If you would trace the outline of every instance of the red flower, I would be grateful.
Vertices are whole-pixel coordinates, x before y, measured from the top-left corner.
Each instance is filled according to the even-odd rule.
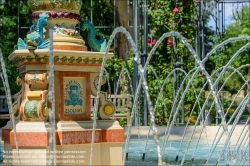
[[[153,40],[151,43],[152,47],[153,46],[156,44],[156,40]]]
[[[151,43],[151,39],[148,38],[148,43],[150,46],[151,47],[155,45],[157,41],[155,40],[154,39]]]
[[[148,38],[148,44],[151,44],[151,39]]]
[[[172,47],[173,49],[173,42],[169,39],[168,39],[167,43],[171,49]]]
[[[203,73],[201,73],[201,77],[204,77],[206,75]]]
[[[187,111],[191,110],[187,107],[184,109]]]
[[[173,13],[174,11],[174,15],[175,14],[179,13],[179,9],[178,8],[174,8]]]
[[[169,45],[173,45],[173,42],[169,39],[168,38],[167,44]]]

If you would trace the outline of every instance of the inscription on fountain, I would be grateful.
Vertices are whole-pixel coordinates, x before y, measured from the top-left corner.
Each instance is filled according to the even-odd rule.
[[[64,100],[64,116],[81,115],[86,115],[86,102],[85,104],[86,98],[86,78],[84,77],[64,77],[63,80],[63,86],[64,96],[63,94]]]

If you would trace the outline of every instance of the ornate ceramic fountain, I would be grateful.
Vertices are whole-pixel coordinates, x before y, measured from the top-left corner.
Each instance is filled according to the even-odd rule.
[[[48,164],[49,126],[48,120],[49,116],[48,110],[52,107],[48,99],[49,83],[49,72],[50,68],[49,63],[50,49],[49,29],[53,30],[54,79],[55,91],[56,152],[59,152],[55,156],[60,158],[56,160],[59,165],[72,163],[82,165],[89,164],[91,145],[93,121],[91,119],[91,94],[96,96],[98,80],[103,56],[101,51],[105,50],[106,44],[106,40],[97,40],[95,37],[95,30],[92,24],[88,22],[80,21],[80,28],[83,30],[88,30],[88,43],[93,51],[88,51],[84,41],[75,27],[81,19],[79,12],[83,1],[58,0],[56,1],[39,1],[29,0],[28,3],[32,11],[31,17],[33,24],[25,39],[19,39],[14,51],[8,58],[19,68],[19,76],[16,81],[22,87],[17,100],[14,104],[13,110],[17,122],[16,129],[21,163],[33,165],[35,164],[44,165]],[[118,122],[110,119],[115,111],[115,106],[112,102],[108,100],[105,93],[101,93],[98,109],[98,119],[95,134],[95,140],[92,165],[108,165],[113,164],[120,165],[122,162],[122,143],[124,140],[124,132]],[[3,129],[2,139],[5,143],[4,147],[6,151],[16,152],[15,145],[14,132],[10,122]],[[72,158],[63,158],[59,157],[67,154],[81,156]],[[31,163],[26,163],[26,157],[29,152]],[[111,58],[113,54],[108,52],[107,59]],[[43,153],[46,157],[40,158]],[[104,77],[102,83],[106,83]],[[14,154],[12,159],[16,159]]]

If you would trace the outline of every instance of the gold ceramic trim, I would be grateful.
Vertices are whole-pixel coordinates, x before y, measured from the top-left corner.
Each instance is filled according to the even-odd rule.
[[[104,52],[98,52],[84,51],[80,51],[62,50],[54,50],[54,56],[63,57],[65,56],[69,58],[69,57],[73,57],[76,58],[80,57],[84,59],[85,58],[92,58],[90,59],[97,58],[103,58],[104,54]],[[10,54],[11,55],[7,58],[11,61],[15,60],[16,58],[26,56],[24,57],[31,56],[29,57],[45,56],[49,56],[50,52],[49,53],[49,49],[42,49],[30,50],[26,49],[24,50],[16,50]],[[114,54],[109,52],[106,57],[107,59],[111,59],[114,55]]]
[[[28,92],[27,97],[29,100],[34,99],[42,99],[42,94],[40,93],[29,93]]]
[[[42,110],[42,112],[43,116],[47,117],[48,115],[48,108],[46,107],[45,106]]]
[[[114,111],[114,109],[112,105],[110,104],[106,104],[104,107],[104,113],[107,115],[112,115]]]

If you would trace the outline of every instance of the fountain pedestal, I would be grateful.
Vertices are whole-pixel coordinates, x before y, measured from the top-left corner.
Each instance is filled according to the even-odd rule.
[[[55,106],[56,134],[56,154],[55,155],[57,164],[62,165],[89,165],[90,160],[93,125],[91,118],[91,94],[96,95],[96,84],[98,81],[103,55],[104,53],[83,51],[61,50],[54,50],[54,54],[55,58],[54,63]],[[16,131],[21,162],[30,165],[38,164],[39,165],[48,165],[49,161],[49,134],[48,109],[51,108],[51,104],[48,100],[49,74],[49,64],[48,60],[49,54],[49,49],[37,49],[35,50],[16,50],[8,57],[19,69],[19,83],[22,87],[19,94],[20,104],[17,103],[16,119],[20,120],[16,126]],[[122,144],[124,140],[124,131],[118,122],[110,119],[115,109],[110,101],[106,98],[105,93],[102,93],[99,106],[98,111],[103,111],[106,116],[100,116],[105,120],[98,120],[95,132],[95,139],[92,154],[92,161],[93,165],[122,165]],[[6,163],[17,164],[17,160],[14,132],[10,127],[3,128],[3,139],[7,145],[5,151],[13,153],[12,160],[5,160]],[[114,54],[108,53],[107,58],[111,58]],[[108,106],[109,112],[105,112]],[[39,153],[44,155],[39,157]]]
[[[57,137],[56,144],[57,144],[56,148],[55,161],[57,165],[89,165],[90,159],[92,126],[93,126],[92,121],[61,121],[57,123],[57,129],[56,133]],[[28,165],[48,165],[49,161],[49,156],[48,137],[49,133],[47,131],[49,128],[49,124],[45,122],[29,122],[21,121],[16,126],[19,144],[19,150],[21,161],[21,163],[24,163]],[[109,120],[98,120],[95,135],[95,142],[93,147],[92,158],[92,165],[122,165],[122,151],[121,149],[124,135],[124,131],[120,126],[117,121]],[[18,160],[17,151],[15,147],[14,133],[12,131],[10,134],[10,147],[12,147],[12,151],[13,155],[12,160],[14,160],[13,165],[18,165],[17,158]]]

